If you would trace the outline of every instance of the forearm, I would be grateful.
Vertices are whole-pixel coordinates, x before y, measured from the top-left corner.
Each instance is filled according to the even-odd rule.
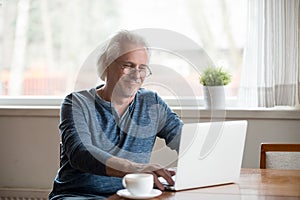
[[[106,162],[106,175],[110,176],[121,177],[129,173],[133,173],[142,172],[144,167],[144,164],[142,164],[136,163],[126,159],[115,157],[110,157]]]
[[[146,164],[136,163],[126,159],[115,157],[110,157],[106,162],[106,174],[109,176],[122,177],[127,174],[130,173],[153,173],[153,172],[163,168],[163,167],[157,164]]]
[[[163,184],[159,181],[158,177],[162,177],[166,179],[169,184],[173,185],[175,183],[172,179],[172,177],[175,173],[176,172],[165,169],[161,166],[157,164],[143,164],[135,163],[125,159],[114,157],[112,157],[107,160],[106,165],[106,175],[110,176],[121,177],[122,177],[129,173],[149,173],[153,174],[154,180],[155,185],[161,190],[165,190]]]
[[[82,143],[77,146],[74,142],[73,145],[69,143],[65,143],[65,153],[67,156],[71,166],[75,169],[79,170],[83,172],[100,175],[106,175],[106,171],[105,160],[109,157],[106,153],[99,150],[89,145],[83,145]]]

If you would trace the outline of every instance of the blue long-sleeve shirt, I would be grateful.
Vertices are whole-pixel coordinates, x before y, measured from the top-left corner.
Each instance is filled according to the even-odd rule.
[[[118,190],[123,188],[121,182],[120,178],[107,176],[105,168],[107,159],[113,156],[124,158],[139,163],[148,163],[149,161],[156,137],[163,138],[168,146],[172,149],[178,150],[179,144],[179,137],[182,124],[180,119],[156,93],[145,89],[139,89],[133,101],[123,115],[120,118],[115,110],[112,103],[102,99],[97,95],[96,88],[92,89],[73,93],[67,96],[62,103],[60,124],[59,126],[63,147],[61,157],[61,166],[55,179],[50,197],[53,197],[65,194],[81,194],[102,195],[114,193]]]

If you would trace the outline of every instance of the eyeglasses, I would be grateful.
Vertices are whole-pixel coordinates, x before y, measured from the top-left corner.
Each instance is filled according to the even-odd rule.
[[[139,65],[139,66],[138,70],[136,67],[137,65],[133,63],[129,62],[120,63],[116,61],[113,62],[116,62],[122,69],[124,74],[128,75],[133,74],[137,71],[139,71],[140,75],[142,78],[147,77],[151,75],[152,75],[152,73],[149,67],[148,66],[148,65],[143,64]]]

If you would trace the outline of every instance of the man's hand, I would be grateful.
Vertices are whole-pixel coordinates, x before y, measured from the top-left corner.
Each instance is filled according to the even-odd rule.
[[[176,172],[175,171],[163,168],[161,165],[155,164],[136,164],[137,166],[138,172],[145,173],[149,173],[153,174],[154,178],[154,183],[157,188],[163,191],[165,189],[163,184],[159,181],[158,177],[162,177],[167,181],[169,185],[174,185],[174,180],[173,182],[172,176],[175,175]]]
[[[162,177],[167,181],[169,185],[174,185],[174,180],[173,182],[172,176],[175,175],[175,171],[167,169],[166,169],[160,165],[156,164],[143,164],[135,163],[125,159],[115,157],[109,158],[106,163],[106,174],[109,176],[122,177],[129,173],[149,173],[153,174],[154,179],[154,183],[157,188],[163,191],[164,189],[164,185],[159,181],[158,177]]]

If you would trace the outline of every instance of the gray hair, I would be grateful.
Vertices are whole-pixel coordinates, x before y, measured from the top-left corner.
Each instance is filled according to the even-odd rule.
[[[147,44],[144,38],[139,35],[127,30],[121,30],[116,33],[112,38],[108,40],[104,46],[103,46],[101,55],[100,56],[97,63],[97,68],[98,76],[99,76],[101,80],[105,81],[106,77],[106,68],[114,61],[119,57],[131,51],[138,49],[145,48],[149,58],[149,51],[147,47]]]

